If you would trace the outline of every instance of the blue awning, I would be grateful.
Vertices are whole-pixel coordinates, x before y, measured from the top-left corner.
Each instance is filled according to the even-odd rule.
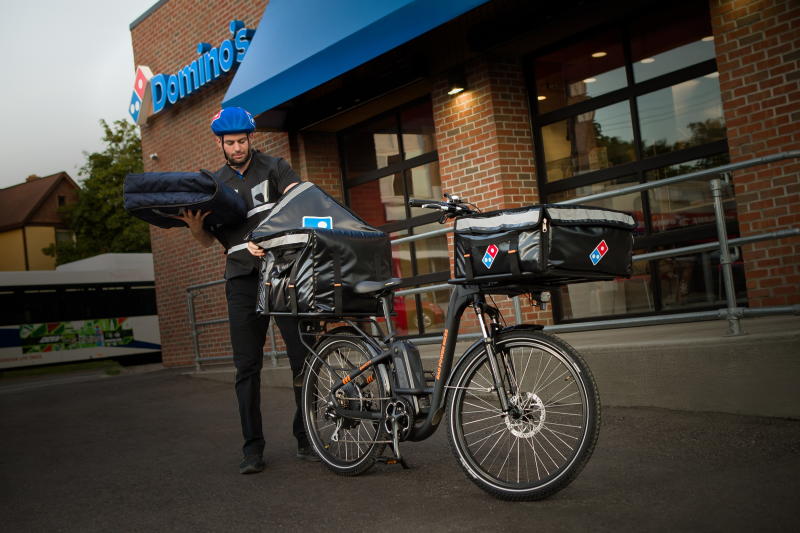
[[[243,60],[223,100],[223,107],[240,106],[257,115],[273,108],[358,66],[488,1],[478,0],[271,0],[266,7],[259,26]]]

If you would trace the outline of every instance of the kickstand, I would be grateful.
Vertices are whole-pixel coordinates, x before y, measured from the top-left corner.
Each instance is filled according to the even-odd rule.
[[[387,465],[400,464],[403,469],[409,469],[411,468],[407,463],[403,457],[397,457],[398,453],[395,453],[394,445],[390,443],[389,446],[392,451],[392,456],[382,456],[377,458],[377,461]]]

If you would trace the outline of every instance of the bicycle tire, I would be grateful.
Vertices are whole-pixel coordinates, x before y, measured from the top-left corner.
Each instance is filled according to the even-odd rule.
[[[481,488],[497,498],[514,501],[543,499],[561,490],[574,480],[592,455],[599,434],[601,409],[596,385],[590,370],[578,352],[564,341],[542,332],[526,330],[500,333],[495,341],[502,376],[508,390],[512,373],[519,384],[519,393],[509,396],[508,401],[518,406],[514,414],[502,415],[497,391],[488,391],[494,385],[485,347],[480,346],[465,355],[465,360],[451,384],[448,401],[450,447],[468,478]],[[502,364],[501,353],[510,356],[512,363],[510,371]]]
[[[309,440],[324,465],[337,474],[351,476],[361,474],[370,468],[385,449],[385,443],[377,442],[384,440],[382,420],[374,421],[341,418],[333,415],[333,411],[328,404],[329,393],[333,384],[339,382],[350,372],[371,358],[371,350],[364,341],[352,335],[331,335],[321,340],[315,349],[318,357],[312,357],[307,366],[304,378],[303,395],[304,423]],[[346,396],[341,401],[350,409],[375,411],[385,413],[386,396],[383,379],[376,367],[371,367],[341,390]],[[339,427],[337,440],[332,439],[338,423]]]

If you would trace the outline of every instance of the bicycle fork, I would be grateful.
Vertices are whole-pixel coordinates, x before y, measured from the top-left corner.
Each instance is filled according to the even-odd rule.
[[[478,301],[473,301],[472,306],[480,327],[489,363],[501,408],[504,415],[509,413],[512,408],[508,401],[508,396],[500,365],[499,359],[502,358],[503,365],[511,387],[516,389],[516,378],[512,364],[503,354],[498,355],[495,348],[494,337],[494,333],[499,326],[497,319],[497,310],[493,308],[491,312],[487,312],[484,308],[486,302]],[[487,326],[486,321],[487,317],[491,321]],[[517,390],[510,391],[515,394]]]

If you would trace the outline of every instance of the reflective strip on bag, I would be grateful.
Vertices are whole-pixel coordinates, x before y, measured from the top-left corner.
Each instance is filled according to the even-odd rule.
[[[532,209],[520,212],[502,213],[494,216],[482,218],[465,218],[457,219],[455,229],[457,232],[468,231],[494,231],[506,229],[515,229],[526,226],[534,226],[539,223],[541,216],[541,209]]]
[[[268,203],[259,206],[247,212],[246,218],[250,219],[250,217],[263,211],[271,209],[274,207],[275,203]]]
[[[556,222],[613,222],[631,226],[636,226],[635,220],[629,214],[602,209],[582,208],[561,208],[548,205],[547,209],[548,215]]]
[[[290,234],[270,239],[257,243],[259,247],[266,249],[295,244],[303,244],[307,243],[309,239],[309,235],[304,233],[299,234]]]

